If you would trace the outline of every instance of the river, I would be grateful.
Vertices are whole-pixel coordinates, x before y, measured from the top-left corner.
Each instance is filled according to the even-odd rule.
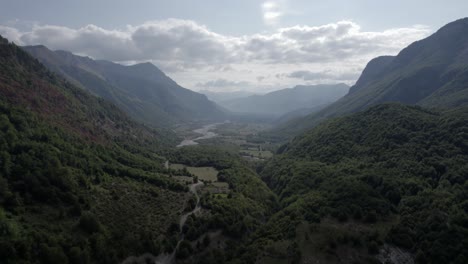
[[[202,135],[198,137],[193,139],[185,139],[176,147],[180,147],[194,145],[198,145],[199,143],[197,142],[198,140],[209,139],[217,136],[217,134],[209,130],[212,130],[216,128],[220,123],[212,123],[214,124],[209,124],[197,129],[196,129],[192,131],[198,134]]]

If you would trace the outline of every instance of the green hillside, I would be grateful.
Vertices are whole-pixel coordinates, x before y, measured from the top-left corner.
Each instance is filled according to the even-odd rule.
[[[167,160],[192,166],[211,166],[219,171],[220,185],[227,186],[228,193],[218,196],[204,190],[202,200],[204,213],[199,217],[191,216],[183,230],[186,238],[177,252],[177,259],[215,263],[234,258],[239,246],[235,242],[249,237],[271,214],[276,206],[276,197],[253,171],[236,155],[220,150],[200,147],[173,149],[179,140],[171,132],[149,129],[133,121],[111,104],[84,91],[51,72],[20,48],[1,38],[0,44],[0,259],[4,263],[118,263],[130,257],[150,253],[154,255],[173,252],[180,238],[178,223],[182,214],[192,208],[194,200],[185,183],[180,182],[176,176],[186,173],[165,168],[163,164]],[[208,232],[219,232],[221,239],[230,246],[221,250],[211,246],[206,237]],[[203,239],[204,244],[199,246],[197,255],[190,244]]]
[[[171,134],[148,129],[132,121],[112,105],[87,93],[56,76],[20,48],[9,43],[2,37],[0,47],[0,157],[0,201],[2,205],[0,213],[1,238],[0,257],[4,263],[89,263],[99,259],[101,263],[115,263],[133,252],[161,250],[164,237],[159,237],[178,217],[178,213],[171,208],[183,208],[186,187],[163,175],[163,159],[160,155],[178,139]],[[142,201],[151,201],[150,205]]]
[[[261,264],[274,260],[280,263],[310,258],[328,263],[377,263],[379,249],[396,246],[413,255],[417,263],[464,263],[468,260],[466,256],[468,212],[466,207],[468,159],[468,111],[466,107],[443,112],[431,111],[423,108],[396,104],[383,104],[359,113],[325,122],[282,147],[279,154],[269,161],[261,174],[263,179],[279,197],[283,209],[273,216],[265,227],[258,234],[251,247]],[[280,244],[291,246],[291,251],[280,251],[270,256]]]

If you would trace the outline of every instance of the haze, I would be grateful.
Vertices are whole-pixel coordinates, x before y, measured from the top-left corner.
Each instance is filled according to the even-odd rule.
[[[337,83],[353,84],[369,60],[380,55],[396,55],[398,51],[412,42],[427,36],[447,22],[463,16],[468,7],[467,1],[432,1],[430,5],[423,1],[393,1],[389,2],[359,1],[317,1],[287,0],[257,1],[140,1],[136,3],[128,1],[6,1],[2,0],[0,12],[0,34],[20,45],[31,45],[42,44],[53,50],[67,50],[77,54],[127,64],[142,62],[152,62],[181,85],[192,90],[231,91],[243,90],[257,92],[265,92],[298,85]]]

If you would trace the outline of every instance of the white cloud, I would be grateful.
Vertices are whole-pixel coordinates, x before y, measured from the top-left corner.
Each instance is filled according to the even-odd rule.
[[[190,88],[195,88],[197,84],[202,84],[221,79],[235,83],[243,81],[251,85],[247,89],[254,89],[258,86],[267,89],[287,87],[300,83],[335,82],[342,81],[352,84],[368,61],[376,56],[385,55],[394,55],[407,45],[428,35],[432,31],[426,27],[417,26],[390,29],[382,31],[364,31],[356,22],[344,21],[317,26],[301,25],[279,28],[270,33],[264,33],[240,36],[223,35],[212,31],[205,26],[189,20],[168,19],[160,21],[150,21],[139,25],[113,30],[105,29],[95,25],[89,25],[76,29],[53,25],[33,25],[29,31],[21,31],[14,27],[0,26],[0,33],[20,45],[29,45],[42,44],[52,49],[62,49],[96,58],[126,63],[133,62],[151,61],[160,67],[181,84]],[[265,2],[266,10],[276,10],[275,2]]]
[[[21,45],[22,43],[20,40],[22,33],[20,32],[16,29],[11,27],[5,26],[0,25],[0,35],[1,35],[6,38],[10,41],[13,42],[18,45]]]
[[[333,80],[348,82],[346,81],[357,79],[359,76],[359,72],[343,72],[345,73],[334,72],[330,70],[314,72],[305,70],[300,70],[298,71],[294,71],[288,74],[284,74],[279,76],[280,77],[284,77],[301,79],[307,81]]]
[[[261,7],[262,9],[264,23],[267,25],[277,25],[277,24],[282,15],[283,16],[280,5],[278,1],[268,1],[263,3]]]

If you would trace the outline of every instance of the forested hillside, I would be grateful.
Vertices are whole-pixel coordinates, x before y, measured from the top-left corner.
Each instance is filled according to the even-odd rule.
[[[468,111],[466,107],[443,112],[396,104],[383,104],[359,113],[325,122],[314,129],[296,138],[290,143],[283,146],[278,153],[266,166],[261,174],[263,179],[279,197],[282,208],[259,233],[251,248],[263,251],[263,263],[276,259],[303,260],[311,258],[331,263],[356,262],[374,263],[380,257],[379,250],[389,246],[397,246],[413,254],[417,263],[464,263],[468,260],[466,255],[468,214],[466,201],[468,193]],[[291,247],[290,251],[275,250],[282,245]]]
[[[0,200],[2,207],[0,214],[1,230],[1,259],[6,263],[35,262],[50,263],[85,263],[99,259],[100,262],[115,263],[130,253],[145,250],[160,250],[162,243],[159,233],[165,231],[172,221],[176,221],[178,214],[168,209],[173,206],[182,208],[186,187],[161,174],[163,170],[161,153],[173,144],[176,136],[148,129],[133,122],[111,104],[96,98],[56,76],[20,48],[1,38],[0,51],[0,91],[1,95],[0,110],[0,154]],[[146,215],[155,211],[153,218],[142,221],[141,215]],[[171,212],[163,217],[158,210]],[[142,201],[152,201],[148,205]]]
[[[248,239],[277,208],[276,197],[251,168],[235,154],[214,148],[197,147],[174,149],[177,139],[172,132],[150,129],[133,121],[111,104],[84,91],[51,72],[20,48],[2,38],[0,46],[0,180],[0,258],[7,263],[118,263],[131,256],[169,254],[175,250],[179,240],[176,257],[182,262],[218,263],[235,259],[241,244],[235,242]],[[188,193],[187,183],[177,179],[178,174],[191,179],[192,175],[186,171],[175,170],[162,165],[168,161],[189,166],[210,166],[219,171],[219,181],[227,186],[228,193],[215,195],[205,191],[201,199],[203,214],[189,217],[182,231],[186,239],[181,240],[179,221],[182,214],[194,207],[194,197]],[[219,234],[223,242],[223,247],[211,245],[208,236],[209,232]]]

